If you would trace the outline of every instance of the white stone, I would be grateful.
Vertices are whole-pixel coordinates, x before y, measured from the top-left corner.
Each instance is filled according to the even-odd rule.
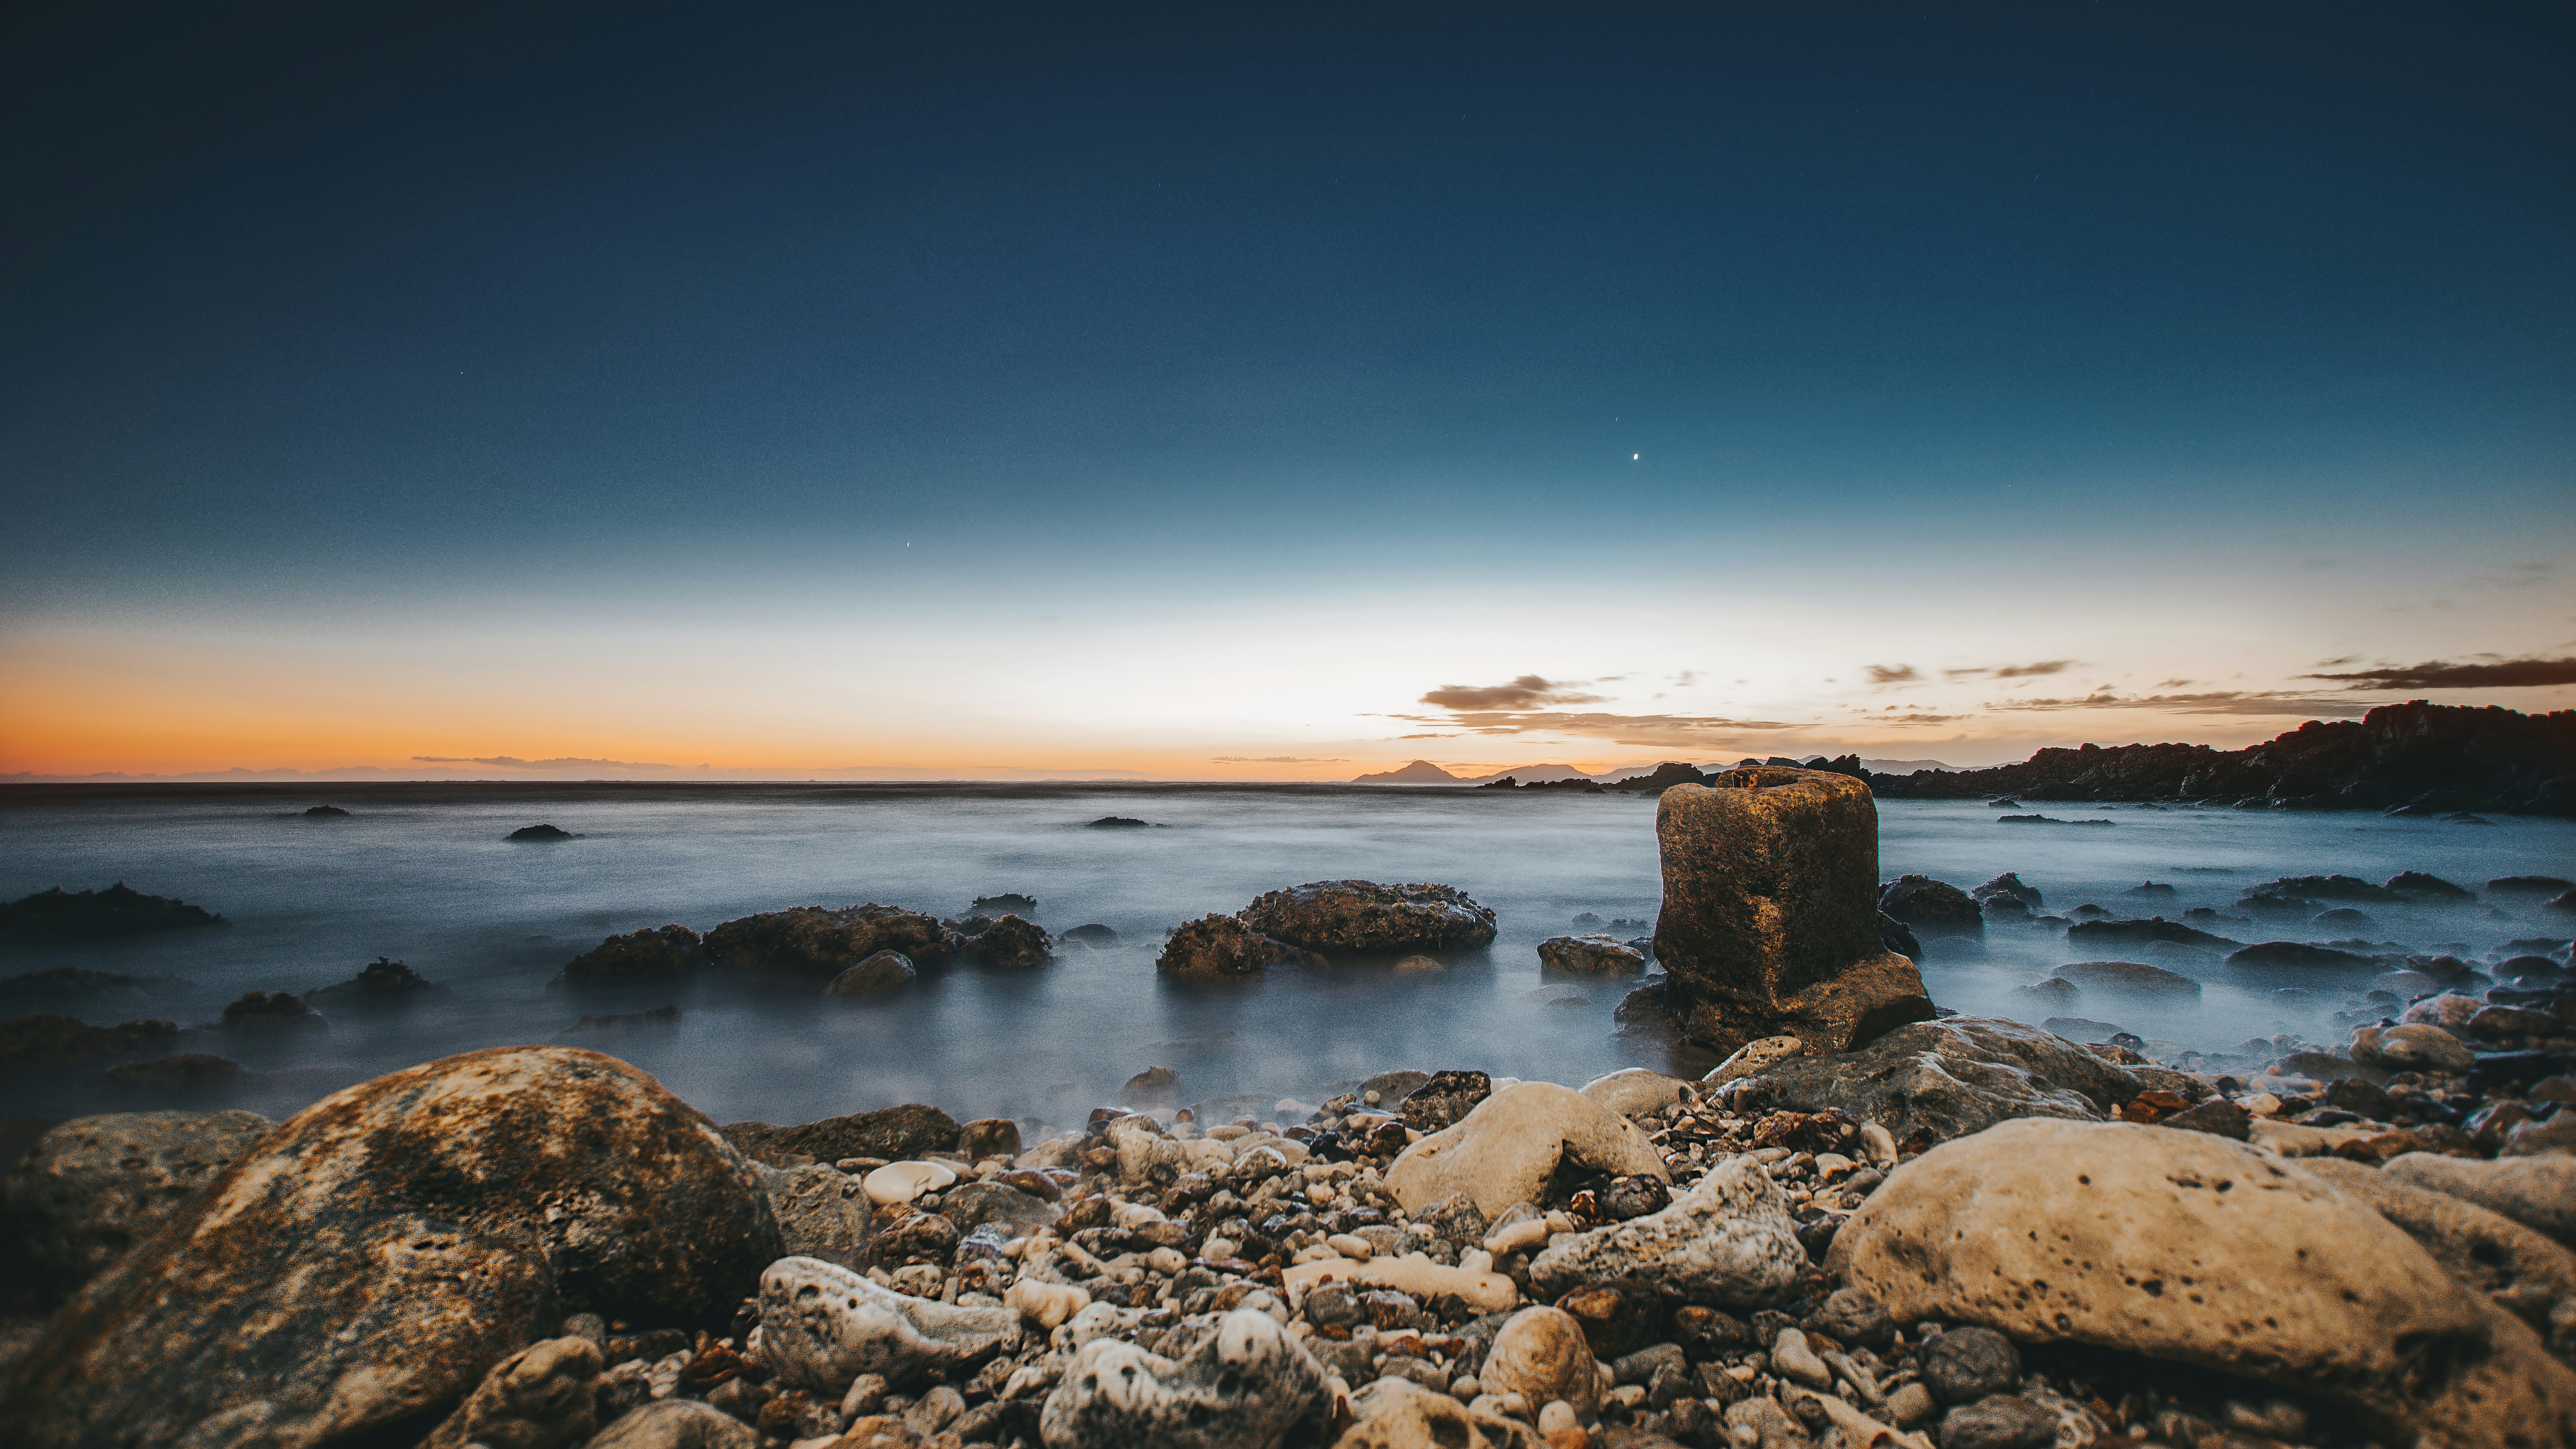
[[[1010,1307],[970,1308],[896,1293],[846,1269],[816,1259],[791,1257],[774,1262],[761,1276],[760,1303],[760,1361],[788,1385],[837,1396],[858,1374],[879,1373],[898,1384],[933,1369],[952,1367],[1019,1339],[1020,1312]]]
[[[903,1161],[889,1164],[869,1172],[863,1180],[863,1189],[870,1201],[880,1205],[907,1203],[926,1192],[942,1189],[956,1182],[957,1174],[945,1164],[923,1161]]]
[[[1171,1358],[1113,1338],[1096,1338],[1079,1349],[1041,1411],[1040,1432],[1049,1449],[1272,1449],[1301,1425],[1319,1429],[1332,1397],[1322,1368],[1274,1320],[1259,1311],[1243,1310],[1185,1321],[1170,1332],[1188,1345]]]
[[[1687,1301],[1728,1308],[1762,1307],[1777,1301],[1807,1267],[1808,1260],[1779,1186],[1749,1157],[1733,1157],[1713,1168],[1687,1192],[1661,1211],[1555,1241],[1530,1263],[1532,1286],[1550,1300],[1584,1283],[1635,1273],[1650,1277]]]

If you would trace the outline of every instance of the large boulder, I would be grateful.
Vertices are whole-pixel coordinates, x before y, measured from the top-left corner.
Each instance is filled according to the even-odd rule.
[[[1769,1176],[1748,1156],[1723,1161],[1681,1198],[1659,1211],[1583,1233],[1561,1236],[1530,1262],[1531,1285],[1551,1300],[1584,1285],[1632,1276],[1650,1279],[1663,1291],[1690,1302],[1725,1308],[1761,1308],[1778,1302],[1809,1265],[1785,1196]]]
[[[2567,1245],[2576,1246],[2576,1157],[2558,1154],[2478,1160],[2420,1152],[2397,1156],[2384,1169],[2395,1180],[2443,1193],[2507,1217]]]
[[[1453,887],[1441,884],[1385,885],[1364,880],[1319,881],[1260,895],[1237,916],[1251,930],[1311,951],[1336,955],[1385,955],[1465,949],[1489,945],[1495,937],[1494,913]]]
[[[244,1111],[201,1112],[158,1111],[87,1116],[54,1127],[37,1140],[0,1181],[0,1237],[17,1241],[30,1282],[20,1285],[45,1310],[154,1234],[275,1125],[266,1119]]]
[[[2576,1314],[2576,1253],[2518,1222],[2441,1192],[2418,1187],[2368,1164],[2321,1156],[2301,1163],[2303,1168],[2371,1206],[2381,1216],[2416,1240],[2459,1284],[2516,1309],[2535,1331],[2548,1335],[2557,1305],[2566,1304],[2565,1313]]]
[[[569,1311],[641,1323],[722,1328],[782,1241],[756,1170],[704,1118],[633,1066],[566,1046],[474,1051],[384,1076],[325,1098],[280,1126],[157,1235],[94,1279],[48,1327],[0,1408],[17,1444],[31,1446],[401,1442],[443,1419],[504,1359],[547,1336]]]
[[[765,1159],[799,1154],[827,1165],[847,1158],[864,1157],[895,1161],[955,1150],[960,1142],[961,1126],[945,1112],[925,1104],[908,1104],[785,1128],[752,1121],[726,1125],[722,1132],[741,1149]]]
[[[838,909],[810,906],[754,915],[723,923],[707,933],[703,944],[708,954],[732,968],[756,974],[824,983],[878,952],[892,949],[918,964],[945,960],[954,945],[952,935],[937,917],[873,903]]]
[[[1301,959],[1302,951],[1254,931],[1233,917],[1210,913],[1198,921],[1188,922],[1174,929],[1157,961],[1158,974],[1186,980],[1215,980],[1254,975],[1279,961]]]
[[[1566,1087],[1547,1082],[1521,1082],[1485,1097],[1457,1124],[1422,1138],[1406,1148],[1386,1170],[1386,1184],[1409,1213],[1464,1192],[1490,1220],[1519,1202],[1538,1200],[1561,1164],[1568,1163],[1605,1175],[1649,1174],[1669,1182],[1669,1173],[1651,1142],[1632,1123]]]
[[[2021,1116],[2099,1121],[2147,1088],[2137,1076],[2063,1037],[2005,1020],[1957,1017],[1902,1026],[1855,1053],[1788,1057],[1752,1075],[1729,1094],[1740,1108],[1774,1107],[1810,1112],[1838,1109],[1885,1126],[1897,1140],[1941,1141],[1974,1133]]]
[[[1895,1320],[1941,1319],[1990,1327],[2024,1343],[2070,1342],[2186,1363],[2320,1397],[2386,1436],[2448,1446],[2558,1443],[2576,1433],[2576,1375],[2549,1357],[2527,1327],[2450,1278],[2420,1245],[2365,1204],[2285,1160],[2218,1136],[2117,1123],[2015,1121],[1937,1148],[1899,1169],[1836,1234],[1827,1267],[1880,1299]]]
[[[1927,1018],[1933,1011],[1914,962],[1882,945],[1877,904],[1877,816],[1869,788],[1850,775],[1758,765],[1720,773],[1710,786],[1678,785],[1661,794],[1656,816],[1665,889],[1653,949],[1669,974],[1668,1000],[1688,1037],[1725,1052],[1767,1036],[1794,1034],[1816,1051],[1839,1051],[1892,1022]]]
[[[579,988],[666,984],[680,979],[706,961],[699,935],[685,926],[670,924],[664,927],[605,938],[600,945],[566,963],[560,978],[565,985]]]
[[[1979,902],[1958,888],[1927,876],[1908,874],[1885,886],[1879,894],[1878,910],[1911,927],[1918,936],[1982,935],[1984,916]]]

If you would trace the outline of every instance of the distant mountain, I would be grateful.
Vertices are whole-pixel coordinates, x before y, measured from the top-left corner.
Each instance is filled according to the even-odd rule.
[[[1860,762],[1863,768],[1874,773],[1897,774],[1909,774],[1918,770],[1952,771],[1958,768],[1940,761],[1927,759],[1909,760],[1864,759]]]
[[[1456,776],[1427,761],[1416,760],[1397,770],[1363,775],[1355,778],[1351,783],[1402,784],[1453,784],[1464,783]]]
[[[1554,764],[1536,764],[1508,768],[1477,776],[1461,778],[1461,783],[1478,785],[1509,777],[1522,784],[1563,780],[1587,780],[1592,778],[1588,773],[1569,766]]]

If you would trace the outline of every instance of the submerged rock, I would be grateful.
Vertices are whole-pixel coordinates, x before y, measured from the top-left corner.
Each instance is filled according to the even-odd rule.
[[[1042,963],[1051,957],[1053,941],[1045,930],[1016,914],[1005,914],[971,937],[965,947],[968,954],[990,965],[1005,967],[1023,967]]]
[[[1970,896],[1982,906],[1997,899],[2015,901],[2029,912],[2036,913],[2043,908],[2044,900],[2040,891],[2023,883],[2015,872],[2006,872],[1971,890]],[[2000,801],[1990,803],[2010,805],[2014,802]]]
[[[1543,967],[1579,974],[1598,976],[1620,976],[1641,974],[1647,966],[1644,954],[1608,935],[1554,936],[1539,943],[1536,950]]]
[[[228,1030],[267,1031],[285,1029],[310,1029],[325,1025],[324,1018],[299,998],[284,992],[266,992],[253,990],[224,1007],[221,1018],[221,1025]]]
[[[1827,1266],[1881,1299],[1898,1322],[1935,1318],[1994,1327],[2025,1343],[2073,1342],[2186,1363],[2318,1396],[2387,1433],[2421,1433],[2442,1444],[2505,1445],[2507,1425],[2539,1444],[2576,1433],[2576,1375],[2547,1356],[2527,1327],[2450,1279],[2422,1247],[2365,1205],[2273,1155],[2214,1136],[2122,1124],[2018,1121],[1937,1148],[1897,1170],[1836,1235]]]
[[[133,1020],[114,1027],[92,1027],[70,1016],[47,1012],[15,1017],[0,1023],[0,1074],[59,1068],[81,1062],[167,1050],[179,1040],[179,1027],[167,1020]]]
[[[197,1198],[217,1176],[275,1125],[249,1112],[160,1111],[89,1116],[47,1130],[0,1180],[0,1236],[20,1243],[30,1288],[46,1309],[101,1272]]]
[[[167,930],[228,925],[223,917],[178,900],[136,892],[120,881],[103,890],[65,893],[59,886],[0,905],[0,937],[69,941],[108,939]]]
[[[1150,828],[1149,822],[1139,819],[1128,817],[1106,816],[1087,822],[1088,828],[1117,829]]]
[[[1279,961],[1304,959],[1303,951],[1258,933],[1233,917],[1211,913],[1197,921],[1185,923],[1173,931],[1156,963],[1158,974],[1184,979],[1209,980],[1254,975]]]
[[[380,956],[349,980],[311,992],[310,1000],[345,1007],[392,1006],[405,1004],[423,995],[445,990],[422,977],[405,963]]]
[[[2194,979],[2166,969],[2140,963],[2120,961],[2090,961],[2065,964],[2055,969],[2050,976],[2087,989],[2171,996],[2199,996],[2202,984]]]
[[[861,1374],[877,1374],[898,1388],[935,1371],[969,1369],[1017,1341],[1021,1329],[1018,1311],[1004,1307],[962,1307],[894,1292],[853,1271],[812,1258],[790,1257],[773,1262],[759,1277],[760,1341],[755,1358],[787,1385],[838,1396]]]
[[[1657,815],[1665,890],[1653,948],[1667,971],[1675,1016],[1692,1039],[1727,1052],[1763,1036],[1794,1034],[1818,1051],[1841,1051],[1883,1023],[1928,1017],[1933,1010],[1913,962],[1884,948],[1877,925],[1877,814],[1867,786],[1844,774],[1764,766],[1721,773],[1712,787],[1676,786],[1661,795]]]
[[[144,1061],[125,1062],[109,1067],[102,1078],[109,1085],[149,1099],[157,1096],[198,1094],[231,1084],[241,1076],[241,1067],[233,1060],[213,1054],[186,1054]]]
[[[2098,919],[2078,921],[2067,927],[2067,941],[2075,945],[2167,942],[2213,950],[2236,947],[2239,942],[2158,917],[2142,919]]]
[[[1769,1107],[1811,1112],[1838,1109],[1884,1126],[1898,1140],[1947,1141],[2023,1116],[2098,1121],[2146,1088],[2136,1075],[2061,1037],[2008,1021],[1958,1017],[1902,1026],[1857,1052],[1835,1056],[1805,1056],[1783,1060],[1746,1079],[1730,1096],[1741,1108]]]
[[[1263,894],[1237,916],[1250,929],[1306,950],[1330,954],[1369,955],[1448,951],[1485,946],[1495,938],[1494,913],[1453,887],[1440,884],[1387,885],[1358,880],[1316,882]]]
[[[890,994],[911,986],[917,978],[917,972],[911,960],[898,951],[882,950],[851,966],[834,977],[824,988],[825,996],[838,999],[856,999]]]
[[[101,971],[83,967],[55,967],[0,978],[0,1013],[15,1015],[30,1012],[67,1012],[77,1015],[112,1014],[139,1006],[164,990],[191,984],[182,978]],[[93,1010],[100,1007],[110,1008],[104,1012]]]
[[[701,1116],[624,1062],[568,1047],[476,1051],[391,1074],[325,1098],[275,1130],[159,1234],[100,1274],[48,1328],[0,1409],[23,1445],[227,1443],[247,1435],[278,1443],[343,1443],[398,1436],[446,1416],[505,1358],[545,1336],[568,1308],[651,1324],[723,1326],[761,1265],[777,1258],[780,1235],[753,1168]]]
[[[808,906],[738,918],[716,926],[703,938],[707,955],[737,970],[783,978],[826,982],[878,952],[892,950],[921,965],[945,960],[953,947],[949,932],[935,916],[872,903],[839,909]]]
[[[573,834],[551,824],[539,824],[518,828],[505,838],[510,841],[558,841],[578,838]]]
[[[1923,875],[1905,875],[1881,889],[1877,908],[1890,917],[1908,925],[1919,935],[1982,935],[1984,915],[1978,902],[1956,887]]]
[[[1047,1397],[1039,1420],[1048,1449],[1273,1449],[1295,1432],[1323,1442],[1331,1423],[1332,1400],[1321,1365],[1267,1315],[1247,1308],[1182,1321],[1163,1340],[1169,1357],[1110,1336],[1084,1343],[1065,1370],[1063,1382]]]
[[[1669,1182],[1670,1175],[1659,1155],[1634,1125],[1567,1088],[1547,1082],[1522,1082],[1488,1096],[1455,1125],[1412,1143],[1385,1170],[1387,1186],[1408,1210],[1425,1207],[1465,1192],[1490,1220],[1518,1202],[1536,1200],[1562,1163],[1613,1176],[1646,1173]]]
[[[1529,1264],[1532,1287],[1550,1298],[1587,1283],[1628,1276],[1643,1276],[1684,1301],[1717,1307],[1758,1309],[1778,1302],[1809,1265],[1784,1194],[1749,1157],[1734,1157],[1713,1168],[1696,1186],[1662,1210],[1553,1242]]]
[[[664,927],[605,938],[598,947],[571,960],[563,969],[560,980],[569,987],[594,987],[661,984],[678,980],[705,963],[706,958],[699,935],[685,926],[670,924]]]

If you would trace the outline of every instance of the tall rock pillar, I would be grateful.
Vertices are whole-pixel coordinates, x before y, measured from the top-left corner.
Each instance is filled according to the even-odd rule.
[[[1677,785],[1661,795],[1657,823],[1665,894],[1654,940],[1656,955],[1669,974],[1665,1002],[1689,1039],[1725,1052],[1766,1036],[1795,1035],[1813,1052],[1841,1052],[1900,1024],[1934,1015],[1915,963],[1883,947],[1877,923],[1878,834],[1874,797],[1865,783],[1851,776],[1789,767],[1753,766],[1719,773],[1707,786]]]

